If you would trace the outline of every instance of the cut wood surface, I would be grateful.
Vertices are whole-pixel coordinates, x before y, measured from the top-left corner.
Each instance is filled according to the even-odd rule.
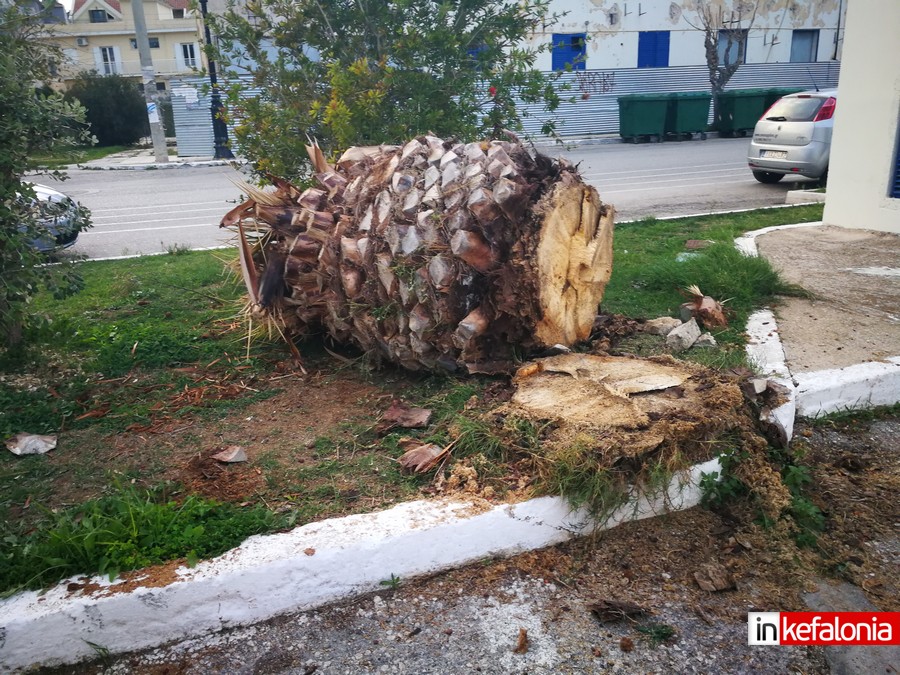
[[[519,142],[497,141],[464,144],[423,135],[403,145],[349,149],[332,168],[315,145],[309,148],[318,186],[302,191],[274,177],[274,190],[246,187],[250,198],[223,217],[222,226],[265,231],[249,258],[246,240],[241,245],[243,272],[253,312],[272,316],[289,336],[325,330],[337,342],[353,344],[373,356],[413,369],[488,372],[509,371],[515,356],[557,344],[569,345],[588,337],[612,269],[613,207],[602,203],[595,189],[583,183],[574,166],[527,150]]]

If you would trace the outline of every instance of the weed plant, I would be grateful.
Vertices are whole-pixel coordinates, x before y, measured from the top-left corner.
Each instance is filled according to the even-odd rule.
[[[172,495],[172,485],[166,485],[153,490],[139,490],[131,486],[116,486],[114,494],[53,513],[34,530],[25,532],[8,523],[0,524],[0,539],[3,543],[0,559],[0,593],[8,594],[27,588],[39,588],[76,574],[107,574],[112,578],[124,571],[182,558],[193,564],[199,559],[217,555],[238,545],[248,536],[289,526],[288,520],[261,507],[243,508],[190,496],[177,501]]]

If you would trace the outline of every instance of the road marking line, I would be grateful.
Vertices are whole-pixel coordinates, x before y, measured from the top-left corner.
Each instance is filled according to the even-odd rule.
[[[690,175],[715,174],[719,175],[730,172],[747,171],[746,165],[741,165],[726,169],[716,169],[700,171],[677,171],[653,172],[635,176],[628,177],[629,180],[638,180],[647,177],[653,177],[675,175]],[[600,173],[598,174],[582,174],[582,178],[602,178],[607,177],[612,180],[622,178],[615,174],[610,174]]]
[[[217,205],[225,207],[231,204],[237,204],[234,200],[228,200],[224,198],[222,200],[202,202],[195,202],[180,204],[167,204],[162,207],[158,205],[139,206],[119,207],[115,207],[92,209],[92,213],[123,211],[143,209],[176,208],[190,206],[213,205]]]
[[[659,190],[670,190],[682,187],[696,187],[696,185],[684,184],[686,185],[677,185],[673,186],[669,185],[653,187],[638,188],[622,190],[612,190],[603,195],[604,201],[612,201],[611,195],[622,194],[632,192],[637,192]],[[741,180],[739,181],[730,181],[716,182],[715,185],[744,184],[755,184],[754,180]],[[762,207],[754,207],[757,208],[764,208]]]
[[[210,208],[204,209],[192,209],[179,211],[165,212],[159,212],[160,217],[169,216],[176,216],[185,213],[195,212],[202,213],[216,213],[220,214],[219,219],[226,214],[222,209]],[[95,220],[108,220],[119,223],[128,218],[128,214],[120,214],[122,215],[100,216]],[[130,222],[155,222],[158,220],[165,220],[165,218],[136,221],[127,221]],[[134,214],[135,217],[144,217],[151,214],[143,213],[141,214]],[[203,217],[199,215],[197,216],[185,216],[189,219]]]
[[[140,228],[117,230],[87,230],[79,234],[79,239],[81,236],[98,235],[115,234],[139,232],[143,232],[147,231],[152,232],[166,230],[197,228],[203,227],[212,229],[218,227],[210,223],[204,223],[200,224],[159,227]]]

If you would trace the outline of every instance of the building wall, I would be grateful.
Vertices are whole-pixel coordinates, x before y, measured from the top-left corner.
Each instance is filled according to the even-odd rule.
[[[601,0],[552,0],[551,13],[566,14],[556,22],[534,36],[532,46],[550,43],[554,33],[585,33],[587,37],[586,69],[637,68],[639,34],[643,31],[670,31],[669,66],[703,65],[705,61],[703,32],[692,26],[699,26],[696,9],[697,0],[644,0],[640,2]],[[850,0],[759,0],[759,8],[748,34],[747,63],[782,63],[791,61],[791,43],[794,30],[819,30],[816,61],[840,59],[840,37],[843,31],[843,15]],[[727,15],[741,0],[708,0],[711,4],[723,8]],[[552,56],[548,51],[539,56],[536,67],[541,70],[551,70]],[[749,22],[746,18],[742,25],[747,26]]]
[[[138,50],[130,45],[135,36],[132,8],[130,0],[121,0],[121,13],[115,12],[117,18],[104,23],[90,23],[89,10],[93,8],[106,8],[103,4],[89,1],[69,24],[55,26],[55,40],[63,49],[67,61],[60,67],[60,75],[65,80],[84,70],[96,70],[102,74],[108,74],[107,70],[126,76],[139,77],[141,70]],[[144,2],[145,17],[149,37],[159,40],[159,47],[150,49],[155,73],[164,80],[176,75],[182,76],[195,73],[195,69],[204,69],[206,62],[202,50],[199,19],[186,9],[184,19],[173,19],[171,8],[162,3]],[[104,46],[114,49],[116,64],[114,68],[104,66],[101,50]],[[185,60],[181,44],[192,44],[194,57],[193,68],[190,60]]]
[[[852,228],[876,229],[900,234],[900,198],[889,197],[897,166],[900,129],[900,51],[897,47],[897,32],[900,25],[900,2],[862,2],[854,0],[848,11],[844,53],[838,91],[824,220],[828,224]]]

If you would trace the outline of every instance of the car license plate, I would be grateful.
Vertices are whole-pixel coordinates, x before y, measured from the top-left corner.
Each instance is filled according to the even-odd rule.
[[[761,157],[765,158],[782,159],[787,159],[787,151],[778,151],[766,150],[761,152]]]

